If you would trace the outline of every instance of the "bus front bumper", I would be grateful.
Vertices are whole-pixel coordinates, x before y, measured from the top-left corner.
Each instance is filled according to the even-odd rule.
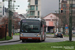
[[[40,40],[40,37],[20,37],[20,40]]]

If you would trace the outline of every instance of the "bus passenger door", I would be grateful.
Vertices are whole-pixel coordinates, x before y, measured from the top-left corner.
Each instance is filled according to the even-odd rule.
[[[44,31],[45,29],[44,28],[44,24],[43,27],[43,33],[42,37],[43,35],[43,41],[45,37]]]
[[[44,24],[41,28],[41,40],[44,40]]]
[[[41,41],[43,38],[43,27],[41,27]]]

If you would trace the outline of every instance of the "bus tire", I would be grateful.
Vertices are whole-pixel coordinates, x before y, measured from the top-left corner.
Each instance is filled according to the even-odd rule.
[[[38,40],[38,42],[42,42],[42,40]]]
[[[44,40],[41,41],[45,41],[45,37],[44,35]]]
[[[41,41],[45,41],[45,37],[44,40]]]
[[[21,41],[24,42],[24,40]]]
[[[43,39],[42,41],[44,41]]]
[[[42,41],[46,41],[44,40],[46,39],[42,40]]]

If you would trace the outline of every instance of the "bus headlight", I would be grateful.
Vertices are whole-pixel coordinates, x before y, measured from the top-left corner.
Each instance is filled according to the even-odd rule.
[[[41,36],[39,34],[36,36]]]

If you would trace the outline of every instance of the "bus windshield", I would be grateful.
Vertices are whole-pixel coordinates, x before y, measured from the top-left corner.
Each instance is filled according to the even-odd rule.
[[[26,33],[39,33],[40,31],[40,23],[38,22],[22,22],[21,28],[21,32]]]

